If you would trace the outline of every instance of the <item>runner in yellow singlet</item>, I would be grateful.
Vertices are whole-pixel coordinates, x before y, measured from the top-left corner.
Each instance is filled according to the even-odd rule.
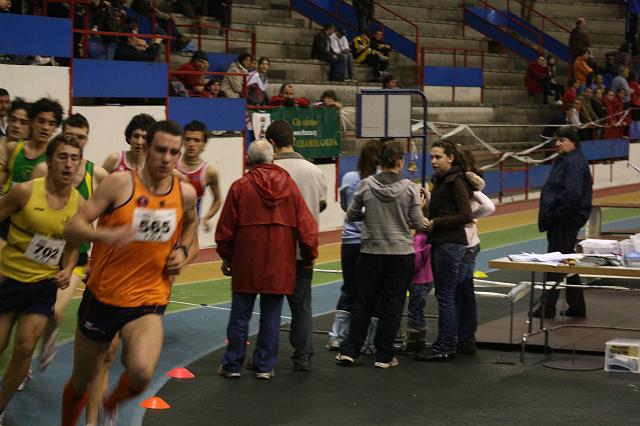
[[[5,371],[0,392],[0,426],[4,423],[5,409],[29,370],[34,349],[45,328],[48,318],[53,315],[57,289],[67,287],[78,256],[78,248],[66,243],[63,237],[63,227],[75,213],[83,201],[81,196],[73,187],[73,179],[82,159],[82,150],[75,139],[60,135],[47,146],[46,156],[50,172],[48,176],[16,185],[0,201],[0,221],[9,217],[11,222],[6,246],[2,251],[0,259],[0,349],[6,349],[12,328],[16,323],[16,334],[13,355]]]

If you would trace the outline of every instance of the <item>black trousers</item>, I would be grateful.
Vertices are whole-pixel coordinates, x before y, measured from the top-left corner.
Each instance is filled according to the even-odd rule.
[[[553,224],[551,228],[547,230],[548,252],[558,251],[562,253],[571,253],[575,252],[575,246],[580,226],[571,220],[562,220]],[[583,292],[582,288],[566,288],[566,300],[572,312],[582,314],[586,313],[586,309]],[[546,295],[546,311],[553,311],[557,302],[560,290],[547,290]],[[544,280],[559,282],[564,278],[565,274],[553,273],[547,273]],[[573,275],[567,278],[567,284],[581,285],[581,281],[579,275]]]
[[[349,337],[341,343],[340,349],[342,353],[357,359],[366,338],[370,318],[377,313],[379,318],[375,341],[376,352],[375,356],[376,361],[389,362],[395,354],[395,349],[393,344],[401,322],[406,294],[413,274],[414,260],[414,254],[400,255],[382,255],[361,253],[356,262],[356,274],[357,298],[351,312]]]

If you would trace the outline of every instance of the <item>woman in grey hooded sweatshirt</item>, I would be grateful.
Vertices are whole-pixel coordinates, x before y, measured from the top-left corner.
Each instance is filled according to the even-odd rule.
[[[340,344],[340,352],[335,359],[342,365],[350,366],[359,355],[366,336],[371,316],[375,313],[380,314],[375,342],[376,350],[374,366],[380,368],[394,367],[398,365],[393,343],[400,325],[405,296],[413,271],[414,254],[411,229],[423,230],[426,222],[421,209],[426,201],[420,194],[419,188],[400,174],[404,164],[404,145],[398,141],[384,142],[380,156],[381,173],[364,179],[347,212],[348,221],[363,221],[361,231],[362,245],[356,267],[357,299],[352,311],[349,337]]]

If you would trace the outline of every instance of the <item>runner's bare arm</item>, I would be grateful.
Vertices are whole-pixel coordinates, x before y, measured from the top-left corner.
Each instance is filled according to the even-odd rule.
[[[189,182],[187,177],[182,173],[176,169],[175,169],[173,170],[172,171],[172,175],[176,177],[182,182]]]
[[[98,217],[114,207],[119,205],[126,200],[132,189],[131,173],[116,173],[106,177],[90,199],[85,203],[65,226],[64,236],[67,240],[77,244],[83,242],[92,242],[97,241],[116,246],[124,246],[133,240],[135,232],[131,227],[125,226],[118,228],[111,227],[107,229],[99,227],[95,228],[91,225]]]
[[[94,190],[109,174],[105,168],[97,166],[94,166],[94,172],[93,176],[94,182]]]
[[[120,154],[119,151],[117,152],[111,153],[104,162],[102,166],[102,168],[106,170],[108,174],[109,173],[113,173],[114,170],[116,166],[116,164]]]
[[[212,203],[208,211],[201,219],[204,225],[207,232],[210,232],[211,230],[208,222],[212,219],[219,210],[221,206],[221,199],[220,194],[218,172],[214,165],[208,165],[206,173],[206,182],[212,193],[213,199]]]
[[[26,182],[17,185],[10,190],[4,197],[0,197],[0,223],[6,219],[12,214],[22,209],[27,203],[31,195],[32,189],[32,182]]]
[[[196,191],[190,183],[181,183],[184,210],[181,236],[167,261],[165,269],[169,275],[178,275],[184,266],[198,255],[199,247],[193,242],[197,240],[197,222],[198,222],[196,210]]]
[[[65,245],[62,261],[62,269],[54,276],[57,286],[61,289],[67,288],[70,283],[71,276],[79,258],[79,246],[71,242],[67,241]],[[79,204],[79,209],[85,203],[84,199],[80,197]]]

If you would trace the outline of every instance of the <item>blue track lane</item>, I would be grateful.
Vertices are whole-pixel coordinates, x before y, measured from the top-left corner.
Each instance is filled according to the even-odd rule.
[[[165,318],[165,339],[162,354],[152,384],[139,398],[121,407],[118,425],[141,426],[145,410],[138,406],[139,402],[152,396],[169,380],[164,374],[173,368],[187,365],[224,345],[228,315],[228,310],[202,307],[168,314]],[[60,346],[56,358],[46,371],[42,372],[37,369],[37,361],[33,363],[34,379],[28,386],[27,391],[16,394],[7,411],[7,424],[14,426],[52,426],[59,425],[62,390],[71,373],[73,352],[73,346],[71,341]],[[489,272],[488,264],[489,260],[524,251],[540,253],[546,251],[546,238],[537,238],[526,242],[480,251],[475,269]],[[334,282],[313,287],[313,311],[316,316],[325,314],[333,310],[339,294],[341,281]],[[640,218],[618,221],[606,225],[605,229],[610,226],[617,228],[639,226]],[[110,383],[115,383],[122,372],[121,364],[117,363],[112,368],[110,374]],[[283,347],[280,351],[280,362],[288,362],[290,348]],[[255,314],[250,327],[250,335],[257,333],[258,325]],[[215,306],[228,309],[230,304],[224,303]],[[284,316],[291,315],[285,302]],[[170,405],[174,401],[167,401]]]

